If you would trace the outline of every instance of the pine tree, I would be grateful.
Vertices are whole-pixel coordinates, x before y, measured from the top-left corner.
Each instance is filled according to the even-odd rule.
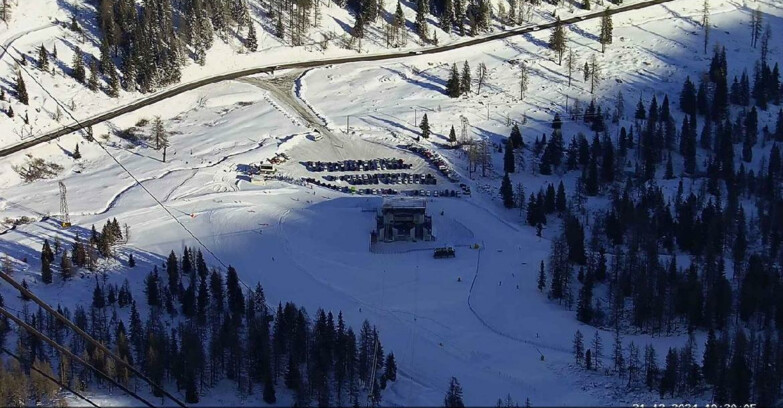
[[[115,98],[119,96],[120,82],[115,68],[113,66],[108,69],[109,81],[109,88],[107,94],[111,97]]]
[[[384,366],[385,366],[384,378],[389,381],[396,381],[397,377],[397,370],[396,361],[393,353],[389,353],[386,358]]]
[[[73,149],[72,157],[77,160],[81,158],[82,157],[79,149],[79,145],[78,142],[75,146],[74,151]]]
[[[579,296],[577,302],[577,320],[588,325],[592,323],[594,311],[593,310],[593,284],[592,277],[587,277],[579,293]]]
[[[454,126],[452,125],[450,129],[449,136],[449,142],[452,146],[457,144],[457,139]]]
[[[459,73],[456,63],[452,65],[451,73],[448,82],[447,80],[446,91],[447,95],[452,98],[458,98],[461,94],[461,87]]]
[[[41,255],[41,279],[43,283],[48,284],[52,282],[52,273],[51,264],[54,260],[54,255],[49,244],[48,240],[45,240],[42,248]]]
[[[513,208],[514,204],[514,199],[513,188],[507,172],[502,181],[500,189],[500,193],[503,203],[506,208]]]
[[[23,79],[20,71],[18,71],[17,74],[16,88],[17,92],[17,96],[20,102],[25,105],[29,105],[29,97],[27,92],[25,83]],[[9,106],[10,117],[13,117],[12,111]]]
[[[537,287],[539,291],[543,293],[544,288],[545,290],[546,284],[546,278],[545,273],[544,262],[543,259],[540,263],[540,265],[537,283]]]
[[[695,85],[691,82],[690,77],[687,77],[680,95],[680,106],[682,111],[688,115],[695,116],[697,112],[696,90]]]
[[[555,52],[558,57],[558,64],[561,65],[563,57],[567,47],[567,39],[565,31],[563,26],[558,16],[556,24],[550,37],[549,43],[549,47]]]
[[[427,8],[427,0],[417,0],[416,5],[416,13],[415,24],[414,24],[416,33],[417,33],[422,41],[427,42],[429,37],[426,18]]]
[[[465,36],[465,28],[464,24],[465,16],[465,9],[464,5],[463,0],[454,0],[454,6],[455,20],[460,36]]]
[[[641,96],[640,97],[635,113],[635,119],[639,121],[643,121],[646,120],[646,111]]]
[[[61,274],[63,281],[67,281],[72,277],[73,273],[73,266],[70,255],[69,255],[67,250],[62,253],[60,265]]]
[[[248,23],[248,27],[249,25],[247,37],[245,43],[246,48],[250,51],[253,52],[257,51],[258,47],[258,43],[256,33],[253,22],[252,21]]]
[[[614,368],[618,375],[618,376],[622,378],[625,372],[625,357],[624,355],[622,339],[620,335],[619,328],[615,329],[615,341],[613,353]]]
[[[607,44],[612,44],[612,36],[613,27],[611,14],[609,8],[607,7],[602,14],[601,20],[600,24],[601,24],[600,28],[599,41],[602,47],[602,53],[605,53],[605,48]]]
[[[421,136],[426,139],[428,139],[431,133],[431,130],[427,114],[425,113],[419,125],[419,127],[421,131]]]
[[[576,365],[581,365],[584,359],[584,343],[583,336],[581,331],[577,330],[574,336],[573,345],[575,360]]]
[[[598,331],[596,331],[593,339],[592,346],[593,353],[594,365],[596,369],[600,367],[602,363],[601,361],[602,357],[602,342],[600,334]]]
[[[512,129],[509,139],[511,142],[514,149],[524,147],[524,143],[519,126],[515,123]]]
[[[444,408],[461,408],[465,407],[464,403],[462,399],[462,388],[458,380],[454,377],[452,377],[449,384],[449,388],[444,399]]]
[[[132,253],[130,253],[128,259],[128,266],[132,268],[135,267],[136,263]]]
[[[74,53],[72,64],[73,76],[80,83],[84,84],[86,79],[86,73],[84,64],[82,50],[78,47],[75,48]]]
[[[675,349],[669,348],[666,358],[666,363],[662,377],[660,381],[659,390],[660,395],[662,399],[667,392],[673,397],[676,390],[677,383],[678,361],[678,356]]]
[[[98,90],[99,86],[98,69],[98,65],[94,57],[90,62],[90,75],[87,86],[90,90],[94,92]]]
[[[47,72],[49,69],[49,64],[48,53],[46,49],[42,43],[39,49],[38,66],[41,71]]]
[[[452,28],[454,24],[454,10],[452,0],[445,0],[443,3],[443,10],[440,19],[440,26],[446,33],[450,33]]]
[[[471,76],[470,67],[467,61],[465,61],[463,67],[462,74],[460,80],[460,93],[468,95],[471,90]]]

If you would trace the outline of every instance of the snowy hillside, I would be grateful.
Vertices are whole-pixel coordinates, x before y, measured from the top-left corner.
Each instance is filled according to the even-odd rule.
[[[249,304],[270,312],[257,356],[251,353],[252,319],[214,311],[198,339],[209,380],[180,377],[174,368],[155,378],[170,392],[203,406],[268,405],[267,382],[277,389],[277,405],[358,402],[386,406],[440,406],[452,378],[458,379],[466,406],[486,406],[508,397],[507,405],[557,406],[780,401],[780,362],[770,374],[759,361],[783,361],[779,330],[783,325],[783,303],[779,302],[781,251],[777,250],[783,173],[778,152],[783,114],[772,90],[767,108],[758,107],[759,90],[748,104],[733,102],[716,114],[717,75],[731,82],[746,70],[752,80],[765,43],[768,66],[782,62],[783,6],[773,1],[680,0],[614,15],[612,42],[601,53],[599,18],[564,27],[574,64],[572,75],[549,46],[552,29],[440,53],[263,74],[201,87],[93,126],[93,141],[82,131],[0,158],[0,255],[3,271],[54,306],[86,309],[93,335],[115,343],[118,319],[129,329],[131,311],[115,303],[96,309],[96,288],[120,287],[127,280],[142,318],[155,322],[148,330],[176,343],[189,323],[187,293],[199,284],[181,257],[179,288],[172,283],[168,255],[188,248],[202,250],[206,265],[227,276],[228,264],[235,268]],[[71,77],[71,61],[76,47],[99,59],[101,43],[94,2],[79,3],[78,24],[86,29],[84,37],[70,29],[73,2],[31,0],[14,4],[11,21],[0,26],[4,99],[0,121],[0,146],[9,146],[72,122],[53,100],[61,101],[76,118],[88,118],[150,95],[133,88],[108,97],[108,77],[95,93]],[[250,67],[388,51],[382,19],[392,20],[397,4],[382,1],[383,18],[369,25],[360,49],[346,47],[356,14],[331,2],[319,4],[320,24],[310,28],[302,46],[277,37],[271,2],[247,3],[259,46],[252,52],[244,45],[248,28],[230,26],[226,40],[216,38],[202,67],[188,56],[182,64],[181,83]],[[359,336],[365,320],[377,328],[376,340],[396,359],[396,380],[389,380],[365,350],[363,366],[374,367],[337,397],[338,370],[327,369],[320,389],[315,374],[324,328],[319,322],[319,308],[340,316]],[[436,241],[370,244],[376,212],[388,191],[425,198]],[[114,218],[130,228],[92,268],[85,266],[65,280],[61,258]],[[274,344],[281,320],[275,305],[290,301],[308,310],[302,355]],[[669,131],[637,114],[668,97],[677,140],[649,162],[645,136]],[[561,181],[568,205],[546,211],[546,223],[531,222],[532,206],[518,207],[553,185],[551,197]],[[138,404],[128,395],[93,378],[84,394],[101,406]],[[378,159],[406,163],[406,169],[314,170],[313,163]],[[30,321],[38,308],[5,283],[0,288],[3,308]],[[680,98],[686,77],[703,86],[705,112],[683,113]],[[525,25],[586,12],[572,6],[543,3]],[[53,175],[26,182],[18,170],[37,157],[52,165]],[[461,73],[466,63],[473,78],[457,98],[448,95],[453,66]],[[23,53],[29,61],[22,73],[29,95],[29,106],[17,99],[15,62]],[[665,324],[636,312],[647,298],[662,299],[659,315],[669,318]],[[430,30],[441,45],[468,39],[438,28],[439,20],[430,15]],[[563,133],[562,163],[548,163],[551,145],[539,140]],[[639,373],[641,360],[632,350],[656,353],[660,371]],[[228,329],[248,358],[238,358],[231,344],[212,345],[218,331]],[[603,130],[585,122],[583,113],[592,100],[602,111]],[[42,247],[61,242],[49,284]],[[134,363],[153,376],[148,350],[133,343]],[[46,73],[36,67],[39,45],[58,52]],[[711,73],[715,46],[724,47],[728,73]],[[565,294],[554,292],[559,264],[573,276]],[[71,228],[62,228],[60,181],[66,186]],[[593,368],[573,347],[578,330],[596,362]],[[162,300],[150,301],[150,275],[159,268]],[[583,133],[586,139],[572,165],[568,163],[569,144]],[[275,175],[264,180],[251,169],[259,163],[274,163]],[[4,320],[14,330],[5,333],[5,347],[15,350],[22,331]],[[416,3],[401,2],[409,30],[416,20]],[[435,259],[433,248],[454,247],[455,259]],[[614,233],[611,216],[625,216],[625,233]],[[136,379],[139,394],[169,406]],[[504,204],[503,183],[522,196]],[[584,66],[601,69],[593,90]],[[518,125],[525,148],[507,141]],[[405,49],[425,46],[412,31]],[[709,37],[705,47],[704,6],[709,5]],[[158,148],[155,135],[164,128],[168,147]],[[57,391],[70,404],[85,404],[65,390]],[[268,346],[281,361],[261,363]],[[494,15],[512,5],[502,0],[492,3]],[[303,371],[296,387],[290,384],[294,365]],[[639,284],[650,276],[652,290],[644,297]],[[223,377],[224,360],[242,362]],[[685,226],[683,196],[694,213]],[[595,356],[595,337],[603,340],[603,357]],[[759,46],[750,45],[760,15]],[[587,260],[575,259],[574,236]],[[58,362],[56,354],[42,347],[40,355]],[[452,126],[459,142],[474,142],[453,149]],[[717,300],[728,291],[726,315]],[[695,132],[698,146],[689,147],[688,131]],[[555,114],[562,118],[562,132],[552,126]],[[571,259],[558,263],[566,243]],[[256,285],[263,287],[263,302],[254,297]],[[670,370],[672,349],[681,366]],[[593,279],[602,262],[606,277]],[[338,347],[329,352],[329,358],[342,358]],[[508,29],[492,19],[493,31]],[[693,130],[681,123],[698,118]],[[596,191],[584,193],[592,177]],[[636,138],[626,145],[626,129]],[[107,329],[96,328],[100,314]]]

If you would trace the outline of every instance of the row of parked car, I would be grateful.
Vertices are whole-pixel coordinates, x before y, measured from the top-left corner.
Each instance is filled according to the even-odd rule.
[[[406,173],[378,173],[376,174],[355,174],[335,176],[331,175],[322,176],[329,181],[334,181],[338,180],[346,182],[352,185],[387,184],[417,184],[434,185],[438,183],[436,177],[430,174]]]
[[[447,162],[435,151],[413,144],[403,146],[403,148],[416,154],[425,159],[430,164],[436,168],[445,176],[454,182],[459,181],[459,176],[449,167]]]
[[[335,184],[324,182],[318,179],[312,178],[303,178],[302,181],[337,191],[350,194],[352,193],[356,194],[377,195],[394,195],[399,194],[399,191],[389,188],[374,189],[368,188],[362,188],[358,189],[352,186],[340,186]]]
[[[403,159],[393,158],[379,158],[381,159],[358,160],[345,160],[333,162],[315,161],[308,161],[303,163],[307,170],[313,172],[321,172],[325,171],[332,172],[373,171],[384,170],[402,170],[412,168],[412,164],[405,163]]]

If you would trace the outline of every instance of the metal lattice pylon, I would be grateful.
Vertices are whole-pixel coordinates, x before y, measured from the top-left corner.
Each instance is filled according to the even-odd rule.
[[[62,219],[62,224],[61,224],[63,228],[67,228],[71,226],[66,196],[67,190],[63,182],[61,180],[59,183],[58,181],[60,193],[60,212]]]
[[[469,123],[467,117],[460,115],[461,123],[461,135],[460,133],[461,142],[464,143],[468,141],[468,131]]]

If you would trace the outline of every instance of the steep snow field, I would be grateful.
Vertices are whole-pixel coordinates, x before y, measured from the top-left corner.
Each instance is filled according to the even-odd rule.
[[[451,375],[457,377],[464,387],[466,405],[487,405],[508,394],[521,404],[528,398],[535,405],[625,405],[658,400],[654,395],[617,386],[618,379],[574,368],[570,342],[578,328],[590,339],[595,330],[577,323],[573,312],[548,301],[535,287],[538,263],[547,256],[556,225],[537,237],[533,228],[522,225],[518,211],[503,210],[496,193],[503,155],[495,154],[495,175],[465,181],[474,187],[473,198],[430,198],[427,204],[442,243],[457,245],[457,258],[436,261],[429,250],[374,254],[367,251],[374,213],[380,198],[348,195],[279,182],[257,185],[238,180],[236,166],[257,162],[284,151],[293,157],[281,170],[295,176],[305,175],[298,161],[401,156],[426,170],[426,163],[393,147],[416,135],[422,114],[426,112],[435,133],[431,141],[442,142],[452,124],[459,129],[460,115],[468,117],[470,134],[499,142],[510,133],[509,121],[529,120],[521,129],[527,144],[542,133],[549,134],[552,114],[562,111],[567,98],[589,102],[589,87],[575,71],[572,87],[546,47],[548,31],[438,55],[413,57],[392,64],[362,63],[308,71],[299,82],[297,94],[325,123],[344,147],[336,147],[330,137],[316,141],[304,121],[271,94],[248,83],[235,81],[208,86],[96,126],[94,136],[180,220],[222,260],[237,267],[241,279],[250,286],[260,281],[271,303],[291,300],[309,309],[342,310],[347,322],[357,328],[365,318],[378,325],[386,352],[395,351],[401,377],[384,392],[384,405],[439,405]],[[47,286],[40,283],[38,255],[44,238],[70,239],[114,217],[132,227],[131,239],[120,254],[134,253],[141,262],[132,270],[117,262],[103,266],[114,283],[127,278],[139,292],[144,275],[170,251],[197,245],[102,149],[74,134],[29,150],[29,154],[62,164],[73,228],[62,232],[52,220],[23,225],[0,236],[0,252],[14,257],[17,280],[25,279],[34,291],[52,303],[73,304],[91,298],[92,276]],[[712,52],[702,53],[701,0],[682,0],[614,17],[615,42],[601,55],[596,20],[570,27],[569,38],[580,66],[594,53],[605,71],[597,102],[610,107],[620,89],[624,93],[627,119],[641,94],[645,101],[668,94],[676,112],[677,96],[686,76],[705,71]],[[711,44],[726,45],[731,78],[745,67],[751,72],[759,51],[749,51],[749,11],[759,6],[776,34],[783,32],[783,8],[771,2],[713,1]],[[56,179],[24,184],[10,167],[25,160],[24,152],[0,160],[0,215],[40,217],[60,212]],[[480,94],[454,101],[442,93],[451,64],[467,60],[473,69],[485,62],[490,75]],[[159,151],[122,140],[115,133],[160,114],[173,135],[165,164]],[[125,93],[117,102],[75,86],[70,79],[46,77],[60,86],[64,99],[74,98],[78,114],[88,116],[139,96]],[[190,80],[220,71],[259,64],[255,55],[232,56],[211,52],[207,67],[190,66],[185,77]],[[308,51],[284,49],[270,37],[261,41],[263,63],[304,58]],[[662,356],[669,346],[682,346],[686,336],[656,337],[639,334],[624,337],[638,345],[653,344]],[[559,178],[524,173],[514,175],[514,181],[523,183],[528,194]],[[231,386],[215,389],[201,404],[238,404]],[[531,70],[530,85],[523,101],[519,102],[519,71],[509,60],[524,61]],[[15,142],[19,121],[0,118],[2,142]],[[42,30],[13,45],[28,52],[44,38],[54,38]],[[37,131],[56,126],[47,115],[29,112]],[[465,158],[453,151],[443,151],[458,171],[467,176]],[[0,292],[12,309],[21,309],[18,295],[2,284]],[[566,142],[579,130],[589,134],[583,124],[565,121]],[[100,402],[111,405],[127,402],[124,396],[96,395]],[[78,142],[83,159],[76,161],[67,156]],[[772,41],[771,58],[780,60],[780,43]],[[612,334],[602,331],[605,352],[608,356]],[[69,47],[57,46],[65,62]],[[345,116],[350,116],[350,132],[344,133]],[[61,29],[56,41],[71,41]],[[564,180],[570,193],[574,174]],[[773,120],[764,113],[759,127]],[[44,97],[28,83],[34,98]],[[5,55],[2,70],[11,69]],[[0,37],[9,38],[12,25]]]

